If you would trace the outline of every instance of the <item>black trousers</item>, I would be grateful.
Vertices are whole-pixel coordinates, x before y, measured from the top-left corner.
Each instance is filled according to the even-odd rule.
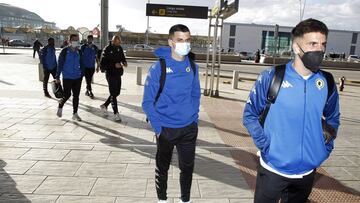
[[[56,72],[56,68],[52,69],[54,70],[49,70],[45,68],[43,68],[44,77],[43,80],[43,87],[44,93],[48,92],[48,88],[47,88],[50,75],[50,73],[55,80]]]
[[[174,146],[176,147],[178,154],[180,173],[181,201],[186,202],[190,200],[190,194],[192,181],[192,177],[194,168],[195,150],[198,131],[198,126],[195,122],[183,128],[167,128],[163,127],[160,135],[157,139],[156,167],[155,172],[155,181],[158,199],[161,200],[167,200],[167,190],[168,170],[171,162]]]
[[[63,108],[63,107],[66,102],[70,97],[72,91],[73,99],[73,112],[74,114],[77,113],[79,104],[79,96],[81,88],[82,78],[82,77],[78,79],[63,79],[63,86],[64,96],[59,102],[59,108]]]
[[[254,201],[256,203],[277,203],[281,199],[281,203],[303,203],[307,202],[308,196],[310,195],[313,185],[315,174],[315,170],[310,174],[301,178],[297,179],[293,179],[287,178],[271,172],[264,168],[260,165],[258,169]]]
[[[87,84],[86,88],[88,91],[92,91],[91,82],[92,82],[92,78],[95,72],[95,68],[94,67],[92,68],[85,68],[85,76],[86,84]]]
[[[33,58],[35,58],[35,53],[37,52],[38,57],[40,58],[40,50],[36,49],[34,49],[33,52]]]
[[[121,76],[117,74],[112,75],[107,73],[106,72],[106,77],[108,84],[109,91],[110,95],[104,104],[106,107],[111,103],[114,113],[114,114],[118,113],[117,98],[120,94],[121,86],[122,82],[121,80]]]

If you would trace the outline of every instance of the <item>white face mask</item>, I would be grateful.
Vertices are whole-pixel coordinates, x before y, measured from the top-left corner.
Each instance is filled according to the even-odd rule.
[[[177,42],[179,43],[175,43],[175,53],[181,56],[185,56],[186,55],[190,52],[191,48],[191,46],[189,42]]]
[[[79,47],[80,46],[79,41],[73,41],[69,44],[74,48]]]

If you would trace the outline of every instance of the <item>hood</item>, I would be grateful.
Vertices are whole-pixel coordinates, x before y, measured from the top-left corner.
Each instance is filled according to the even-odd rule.
[[[157,48],[154,52],[155,56],[159,58],[169,59],[173,58],[171,56],[171,47],[169,46],[165,46]]]

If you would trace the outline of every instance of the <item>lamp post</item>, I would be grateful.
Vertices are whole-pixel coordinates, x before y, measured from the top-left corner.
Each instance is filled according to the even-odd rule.
[[[103,48],[107,45],[108,41],[108,0],[101,0],[101,48]]]
[[[147,24],[146,35],[145,44],[147,44],[148,46],[149,42],[149,16],[147,16]],[[150,2],[150,0],[148,0],[148,5]]]

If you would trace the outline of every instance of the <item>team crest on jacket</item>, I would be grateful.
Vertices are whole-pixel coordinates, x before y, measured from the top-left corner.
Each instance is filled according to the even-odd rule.
[[[186,70],[186,72],[190,72],[190,67],[187,67]]]
[[[317,78],[319,79],[316,79],[316,85],[319,90],[321,90],[324,86],[324,82],[321,78]]]

